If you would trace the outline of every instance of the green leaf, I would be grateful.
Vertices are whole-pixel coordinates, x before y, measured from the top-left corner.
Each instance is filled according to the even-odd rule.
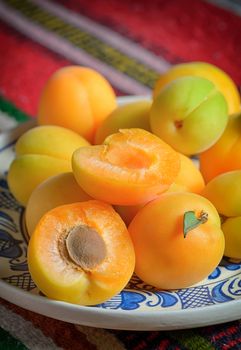
[[[183,228],[184,238],[186,237],[187,233],[200,225],[205,223],[208,219],[208,214],[204,212],[201,212],[200,216],[198,217],[197,218],[194,211],[188,211],[184,213],[183,224]]]

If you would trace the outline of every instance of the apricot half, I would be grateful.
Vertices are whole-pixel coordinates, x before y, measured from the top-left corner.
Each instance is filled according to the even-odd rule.
[[[169,289],[184,288],[199,282],[210,274],[216,267],[222,258],[224,250],[224,238],[218,213],[212,203],[202,196],[192,193],[186,193],[170,193],[161,195],[159,198],[149,203],[138,212],[132,221],[128,229],[131,235],[135,250],[136,256],[136,261],[135,272],[143,281],[160,289]]]
[[[110,205],[99,201],[92,200],[85,202],[69,204],[52,209],[43,216],[30,239],[28,250],[28,258],[29,270],[34,281],[41,291],[50,298],[83,305],[94,305],[105,301],[121,291],[126,285],[133,273],[135,261],[135,255],[132,242],[125,225],[119,216]]]
[[[180,156],[168,145],[156,136],[142,129],[123,129],[118,133],[108,136],[103,145],[80,148],[73,153],[72,162],[73,173],[80,186],[92,197],[112,204],[123,205],[134,205],[146,202],[153,199],[163,192],[168,189],[175,179],[180,169]]]

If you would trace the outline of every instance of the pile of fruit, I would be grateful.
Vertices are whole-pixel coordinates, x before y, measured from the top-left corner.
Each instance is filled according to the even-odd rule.
[[[28,264],[33,280],[42,292],[50,298],[83,305],[95,305],[112,297],[125,287],[134,271],[140,279],[158,289],[172,289],[183,288],[198,283],[212,272],[224,256],[236,260],[241,259],[241,121],[239,92],[230,77],[220,69],[210,64],[197,62],[177,65],[159,77],[150,100],[144,98],[118,106],[116,96],[109,82],[100,73],[85,67],[70,66],[59,70],[47,82],[40,99],[38,118],[38,126],[24,133],[15,144],[16,156],[9,168],[8,181],[11,192],[25,208],[26,223],[30,238],[28,249]],[[190,159],[194,155],[199,158],[200,168]]]

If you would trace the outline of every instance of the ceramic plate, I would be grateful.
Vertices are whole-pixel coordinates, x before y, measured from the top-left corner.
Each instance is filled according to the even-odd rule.
[[[143,283],[134,275],[127,287],[119,294],[102,304],[91,307],[84,307],[62,302],[51,300],[41,295],[32,280],[28,270],[26,255],[28,240],[24,224],[24,208],[20,206],[9,191],[6,179],[7,170],[11,161],[14,157],[14,139],[25,130],[21,128],[0,136],[0,297],[29,310],[57,319],[77,324],[106,328],[129,330],[164,330],[190,328],[207,325],[216,324],[241,318],[241,263],[233,263],[224,259],[211,275],[200,283],[192,287],[173,291],[158,291]],[[121,98],[121,103],[131,100]]]

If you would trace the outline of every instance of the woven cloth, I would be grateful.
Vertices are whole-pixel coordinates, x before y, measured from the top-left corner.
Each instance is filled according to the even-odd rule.
[[[114,0],[105,1],[97,0],[88,1],[84,0],[57,1],[35,0],[7,0],[0,2],[0,110],[3,116],[2,123],[8,119],[21,122],[36,115],[40,93],[46,81],[54,71],[61,67],[73,64],[87,65],[99,71],[110,81],[118,96],[125,95],[149,95],[158,76],[173,64],[191,61],[205,61],[216,65],[227,72],[240,88],[241,82],[241,6],[238,1],[232,0],[215,1],[183,0],[122,1]],[[163,349],[180,350],[189,349],[202,350],[206,349],[233,350],[241,349],[241,325],[239,320],[228,323],[193,329],[172,331],[120,331],[78,326],[46,317],[21,308],[0,299],[0,349],[49,349],[152,350]]]

